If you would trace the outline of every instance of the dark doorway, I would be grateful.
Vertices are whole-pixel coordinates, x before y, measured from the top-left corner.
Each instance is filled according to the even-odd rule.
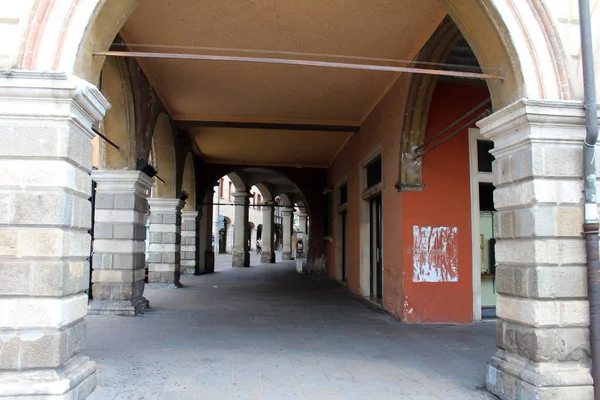
[[[221,254],[225,254],[226,252],[227,239],[226,230],[226,225],[225,228],[221,228],[219,231],[219,239],[218,237],[219,243],[219,253]]]
[[[95,215],[95,205],[96,189],[97,185],[95,181],[92,181],[92,187],[91,196],[89,200],[91,204],[91,227],[89,231],[91,243],[90,247],[89,264],[90,271],[89,276],[89,283],[87,293],[88,297],[88,301],[93,300],[92,289],[93,281],[92,283],[93,269],[93,243],[94,237]],[[147,268],[146,270],[146,276],[147,274]]]
[[[347,233],[346,229],[347,223],[347,212],[343,211],[341,214],[341,222],[342,226],[341,233],[341,244],[342,248],[341,263],[341,280],[346,282],[346,261]]]
[[[382,237],[382,205],[381,196],[379,196],[370,200],[371,230],[371,297],[378,300],[382,299],[383,286]]]

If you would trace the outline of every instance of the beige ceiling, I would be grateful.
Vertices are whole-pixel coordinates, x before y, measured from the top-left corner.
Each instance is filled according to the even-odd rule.
[[[192,46],[331,54],[402,59],[412,59],[446,14],[437,0],[217,0],[143,0],[120,32],[127,43],[178,46]],[[140,65],[159,93],[174,120],[199,121],[246,121],[343,125],[359,125],[398,77],[395,73],[334,69],[317,67],[259,64],[217,61],[139,59]],[[284,158],[305,165],[328,165],[348,137],[346,133],[330,132],[265,132],[261,134],[276,141],[277,152],[264,150],[259,156],[264,163],[274,165]],[[192,131],[203,153],[212,158],[230,162],[252,161],[238,158],[247,153],[227,146],[232,139],[249,141],[260,132],[199,128]],[[135,48],[131,50],[257,56],[257,54],[166,48]],[[304,152],[287,150],[297,144],[297,136],[316,141],[310,149],[303,145]],[[355,62],[351,60],[304,56],[303,59],[326,61]]]
[[[335,132],[301,131],[227,128],[190,128],[188,130],[202,152],[206,162],[223,163],[238,163],[250,165],[265,165],[326,167],[336,153],[352,134],[347,132]],[[269,159],[264,159],[267,154]]]

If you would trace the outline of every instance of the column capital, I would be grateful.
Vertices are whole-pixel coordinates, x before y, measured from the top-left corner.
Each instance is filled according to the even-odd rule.
[[[101,120],[111,105],[97,87],[78,77],[61,72],[46,72],[19,70],[0,71],[0,118],[7,116],[16,116],[24,118],[33,117],[39,124],[41,120],[51,120],[55,121],[57,116],[67,116],[80,122],[79,130],[87,133],[91,139],[95,135],[90,127],[93,122]],[[56,102],[65,99],[72,99],[72,103],[68,102]],[[72,107],[73,102],[79,107]]]
[[[249,193],[247,192],[236,192],[232,193],[232,195],[234,198],[234,203],[237,204],[244,204],[249,203]]]
[[[199,213],[198,211],[184,210],[182,212],[181,210],[182,220],[192,220],[198,218]]]
[[[581,142],[585,136],[585,115],[581,101],[564,101],[558,100],[554,101],[525,99],[521,99],[495,112],[491,115],[477,123],[481,130],[481,134],[487,139],[493,140],[497,149],[520,143],[539,140],[543,141],[556,140],[563,143],[574,142]]]
[[[141,195],[148,195],[148,192],[154,183],[154,180],[140,171],[130,170],[93,170],[91,173],[92,180],[97,183],[96,191],[110,191],[114,193],[130,193],[132,191]]]
[[[184,202],[179,199],[175,198],[149,198],[148,202],[151,208],[151,211],[159,213],[167,213],[181,210],[184,204]]]
[[[286,206],[282,207],[282,215],[286,215],[289,216],[294,212],[294,208],[289,206]]]

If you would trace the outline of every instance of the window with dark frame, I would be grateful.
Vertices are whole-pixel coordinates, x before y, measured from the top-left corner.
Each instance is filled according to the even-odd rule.
[[[494,156],[490,152],[494,147],[493,141],[483,140],[477,140],[477,152],[478,168],[478,172],[492,172],[492,164],[494,160]]]
[[[364,168],[366,168],[367,182],[367,189],[381,183],[382,179],[382,172],[381,170],[382,166],[381,155],[379,155]]]
[[[342,205],[347,203],[347,183],[344,183],[339,189],[339,205]]]
[[[326,232],[326,236],[333,236],[333,198],[331,191],[330,189],[325,195],[325,220]]]

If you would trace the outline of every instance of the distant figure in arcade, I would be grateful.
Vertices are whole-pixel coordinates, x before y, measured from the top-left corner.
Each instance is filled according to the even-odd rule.
[[[262,253],[262,239],[257,239],[256,244],[256,249],[257,255],[261,255]]]

